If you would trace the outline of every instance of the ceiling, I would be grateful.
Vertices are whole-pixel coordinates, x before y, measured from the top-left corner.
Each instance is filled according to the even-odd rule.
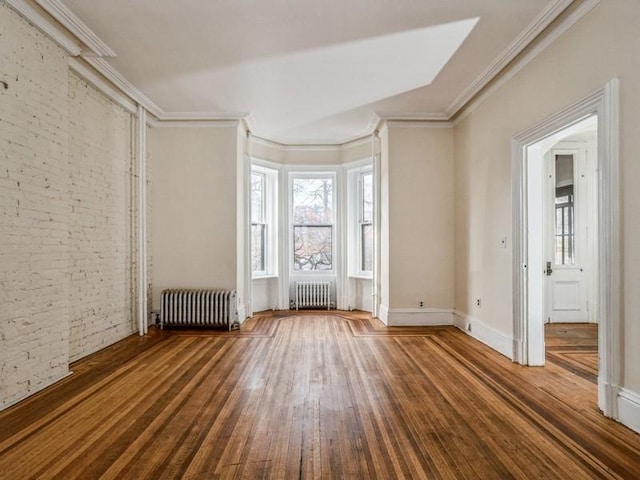
[[[68,8],[117,54],[105,60],[157,106],[161,118],[204,119],[247,117],[254,134],[285,144],[338,144],[369,134],[381,118],[447,120],[572,0],[563,0],[163,0],[55,0]]]

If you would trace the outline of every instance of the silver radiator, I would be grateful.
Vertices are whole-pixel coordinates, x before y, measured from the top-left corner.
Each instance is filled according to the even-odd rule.
[[[195,326],[226,327],[230,330],[238,325],[237,294],[235,290],[189,289],[168,289],[162,291],[161,304],[160,323],[161,329],[165,326]]]
[[[307,281],[303,282],[295,282],[295,307],[297,311],[300,308],[325,308],[329,310],[331,306],[331,282],[314,282]]]

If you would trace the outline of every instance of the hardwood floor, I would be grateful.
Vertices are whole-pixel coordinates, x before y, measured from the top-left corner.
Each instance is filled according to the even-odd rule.
[[[568,324],[558,323],[545,325],[545,340],[546,360],[566,369],[584,378],[597,386],[598,366],[598,324],[581,323],[577,324]]]
[[[550,360],[544,369],[518,366],[452,327],[386,328],[360,314],[264,314],[246,322],[238,332],[179,331],[161,332],[154,329],[148,338],[133,337],[73,365],[74,375],[0,414],[0,479],[45,478],[78,479],[351,478],[373,479],[502,478],[638,478],[640,474],[640,436],[598,413],[593,383]]]

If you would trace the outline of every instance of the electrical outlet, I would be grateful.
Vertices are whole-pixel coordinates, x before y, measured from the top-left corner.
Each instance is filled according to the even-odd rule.
[[[424,302],[422,301],[419,302],[419,307],[422,308],[424,307]]]
[[[476,305],[477,307],[481,307],[481,300],[480,298],[476,298]]]

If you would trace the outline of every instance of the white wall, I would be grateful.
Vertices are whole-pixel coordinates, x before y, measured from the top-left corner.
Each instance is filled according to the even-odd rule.
[[[637,54],[640,49],[640,9],[636,0],[608,0],[602,2],[589,14],[486,100],[455,127],[456,201],[456,308],[508,336],[512,336],[512,247],[510,241],[507,249],[500,249],[499,240],[502,235],[511,238],[511,191],[510,142],[514,135],[602,87],[613,77],[620,77],[620,99],[622,238],[621,244],[625,352],[624,371],[624,387],[640,392],[640,354],[635,346],[640,342],[640,323],[636,320],[640,307],[640,248],[640,223],[637,218],[640,207],[640,164],[637,157],[640,146],[640,67]],[[481,309],[474,306],[473,299],[480,296],[483,300]]]
[[[389,156],[387,173],[389,220],[388,228],[389,246],[388,258],[389,292],[389,309],[418,308],[421,300],[425,308],[452,309],[454,302],[454,201],[453,178],[453,131],[448,128],[410,128],[390,127],[388,133]]]
[[[68,161],[68,69],[65,53],[28,24],[2,3],[0,7],[0,35],[2,39],[0,80],[7,82],[7,88],[0,86],[1,109],[0,138],[2,145],[0,156],[0,338],[0,408],[40,389],[67,374],[69,354],[69,300],[70,283],[69,260],[69,195],[70,181]]]
[[[132,205],[130,115],[68,71],[68,55],[4,4],[0,2],[0,66],[0,78],[7,86],[0,85],[0,237],[0,409],[5,407],[51,384],[69,372],[69,362],[116,341],[132,332],[131,291],[132,283],[131,220],[136,213]]]
[[[151,249],[154,271],[152,283],[153,310],[159,310],[160,294],[163,289],[184,287],[238,289],[238,259],[241,253],[238,249],[238,136],[237,127],[152,128],[149,135],[150,169],[150,199],[153,206],[149,221],[152,240]]]
[[[134,227],[136,214],[133,194],[135,161],[132,154],[132,116],[74,74],[69,73],[69,155],[71,208],[69,242],[71,251],[70,278],[70,333],[69,344],[71,361],[103,348],[133,333],[136,329],[133,312],[135,292],[133,265],[135,252]]]

